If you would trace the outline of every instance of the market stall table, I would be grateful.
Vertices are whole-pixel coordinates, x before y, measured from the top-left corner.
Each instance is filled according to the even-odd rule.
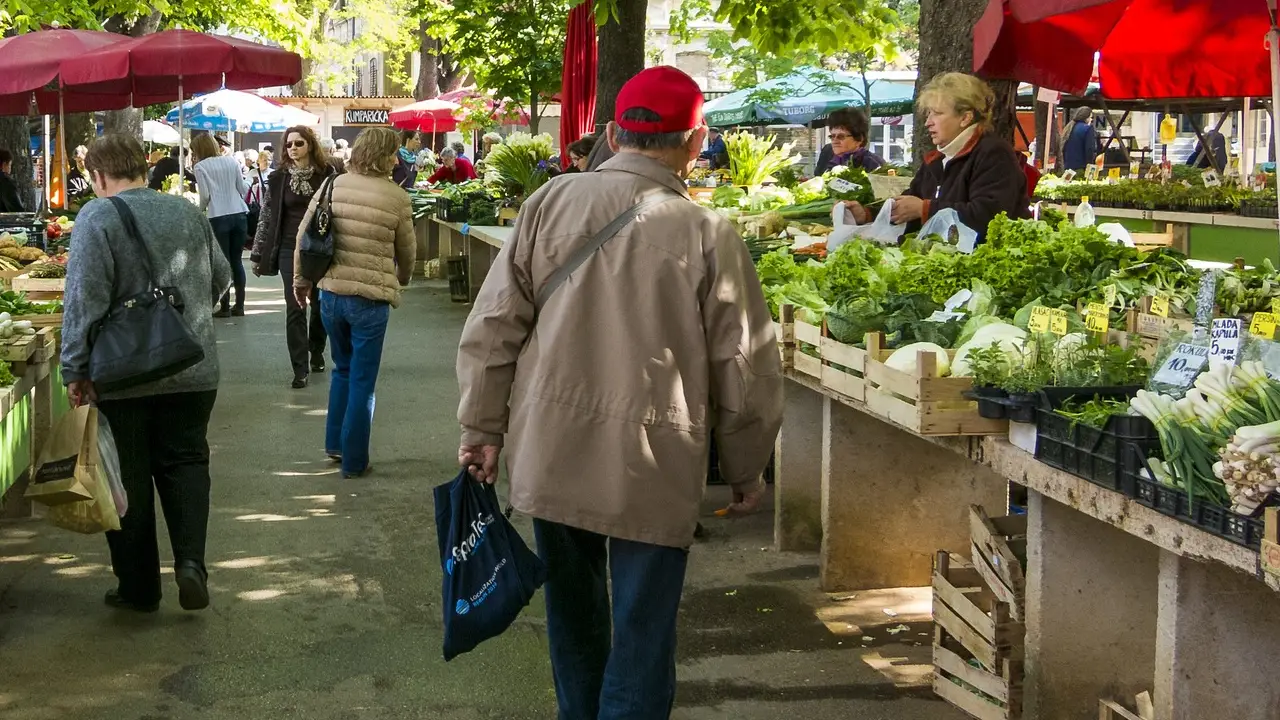
[[[444,265],[448,258],[465,257],[468,302],[474,301],[493,261],[502,247],[512,236],[514,228],[498,226],[471,226],[466,224],[438,220],[434,221],[438,228],[437,255]]]
[[[1267,660],[1280,651],[1279,582],[1261,572],[1258,552],[1187,525],[1115,492],[1042,464],[1001,437],[921,437],[871,413],[865,404],[846,397],[788,367],[787,408],[777,456],[777,535],[780,548],[798,549],[795,538],[807,539],[804,518],[820,517],[821,581],[826,591],[928,583],[931,550],[967,551],[970,539],[961,521],[970,503],[1002,511],[1009,481],[1029,490],[1026,587],[1026,717],[1044,720],[1095,717],[1100,696],[1130,696],[1154,688],[1161,720],[1200,720],[1212,717],[1275,718]]]

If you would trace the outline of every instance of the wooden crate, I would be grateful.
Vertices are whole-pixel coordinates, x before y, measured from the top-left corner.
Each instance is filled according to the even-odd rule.
[[[23,269],[0,269],[0,287],[11,287],[13,279],[19,276],[24,275],[26,271]]]
[[[997,599],[1009,606],[1009,612],[1014,620],[1024,621],[1026,583],[1025,578],[1027,521],[1026,516],[989,517],[981,506],[971,505],[970,510],[970,529],[973,566],[985,582],[987,588]]]
[[[784,327],[782,332],[783,342],[791,344],[790,360],[784,349],[784,362],[798,373],[809,376],[838,396],[860,402],[865,400],[865,373],[866,351],[855,346],[839,342],[829,337],[825,327],[809,323],[790,306],[783,306],[781,313]],[[811,355],[801,351],[800,342],[816,347],[817,356]],[[786,326],[791,328],[789,335]]]
[[[1147,717],[1133,712],[1116,702],[1104,699],[1099,701],[1099,720],[1150,720],[1154,715]]]
[[[1177,330],[1189,333],[1194,329],[1194,320],[1189,317],[1171,317],[1167,318],[1156,315],[1150,313],[1150,297],[1141,299],[1139,306],[1129,310],[1127,319],[1128,331],[1141,337],[1156,340],[1163,338],[1172,330]]]
[[[62,312],[52,314],[12,316],[13,321],[30,321],[34,327],[39,328],[46,327],[61,328],[63,316]]]
[[[867,335],[865,378],[865,400],[869,411],[916,433],[927,436],[996,435],[1008,433],[1008,421],[982,418],[978,413],[976,403],[966,399],[961,395],[972,388],[971,378],[939,377],[933,353],[921,353],[915,374],[888,368],[884,362],[893,352],[883,348],[883,336],[877,332]]]
[[[7,338],[0,338],[0,360],[12,364],[25,363],[32,359],[36,352],[41,346],[41,341],[37,335],[17,335]]]
[[[13,277],[12,284],[12,290],[30,293],[65,293],[65,278],[32,278],[26,274]]]
[[[1023,662],[1025,655],[1025,626],[1012,618],[1009,605],[1001,601],[985,587],[982,575],[960,557],[939,551],[935,559],[932,580],[935,630],[933,653],[935,670],[933,684],[935,694],[979,720],[1016,720],[1022,713]]]

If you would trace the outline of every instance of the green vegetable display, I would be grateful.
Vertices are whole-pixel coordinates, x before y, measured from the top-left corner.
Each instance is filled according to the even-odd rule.
[[[767,182],[776,181],[777,174],[800,161],[800,156],[792,154],[794,143],[789,143],[777,148],[775,136],[759,137],[743,131],[725,135],[725,142],[730,163],[730,174],[734,185],[750,187],[761,186]]]

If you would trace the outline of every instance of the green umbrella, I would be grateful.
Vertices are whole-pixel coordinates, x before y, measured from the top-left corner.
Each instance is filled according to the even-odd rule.
[[[736,91],[707,103],[703,109],[709,125],[720,126],[765,125],[772,124],[805,124],[824,119],[835,110],[864,106],[862,77],[846,73],[827,70],[809,69],[763,83],[755,87]],[[878,117],[911,114],[914,102],[914,88],[875,80],[870,87],[871,98],[870,115]]]

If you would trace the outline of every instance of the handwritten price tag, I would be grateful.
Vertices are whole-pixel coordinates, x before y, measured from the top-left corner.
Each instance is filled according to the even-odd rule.
[[[1180,343],[1175,350],[1163,364],[1153,377],[1154,382],[1180,387],[1189,387],[1206,363],[1209,352],[1209,348],[1188,343]]]
[[[1233,318],[1218,318],[1212,320],[1211,329],[1211,343],[1209,351],[1209,358],[1215,360],[1234,365],[1238,359],[1241,336],[1241,321]]]
[[[861,189],[861,185],[845,180],[842,178],[836,177],[829,180],[827,184],[830,189],[840,193],[849,193],[857,191]]]
[[[1112,167],[1108,171],[1107,179],[1111,181],[1117,181],[1121,179],[1121,175],[1120,168],[1116,167]]]
[[[1068,320],[1066,311],[1059,309],[1054,309],[1050,311],[1050,332],[1059,336],[1065,336],[1068,332]]]
[[[1267,339],[1274,339],[1277,322],[1277,316],[1268,312],[1258,312],[1254,314],[1251,322],[1249,332],[1253,335]]]
[[[1050,308],[1039,306],[1031,308],[1031,313],[1028,324],[1028,328],[1031,332],[1038,333],[1044,333],[1049,331],[1052,313]]]
[[[1086,329],[1091,332],[1100,333],[1106,333],[1109,329],[1109,306],[1099,303],[1091,303],[1087,306],[1086,323]]]
[[[1166,318],[1169,316],[1169,300],[1167,297],[1158,295],[1151,298],[1150,309],[1151,314]]]

